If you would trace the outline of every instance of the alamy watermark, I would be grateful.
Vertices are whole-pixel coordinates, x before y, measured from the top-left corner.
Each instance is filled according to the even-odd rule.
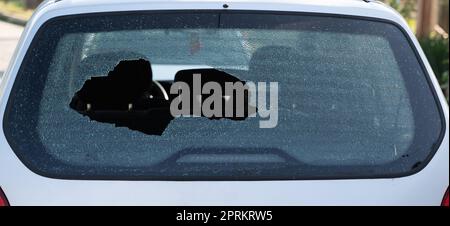
[[[182,81],[178,81],[173,84],[170,89],[170,94],[176,96],[172,101],[170,105],[170,111],[173,117],[195,117],[222,118],[228,118],[241,119],[249,117],[260,117],[259,128],[273,128],[277,126],[278,122],[278,82],[260,82],[256,83],[252,82],[225,82],[209,81],[203,84],[201,74],[193,74],[192,85]]]

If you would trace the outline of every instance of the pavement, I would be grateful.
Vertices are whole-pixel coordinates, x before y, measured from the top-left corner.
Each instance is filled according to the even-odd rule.
[[[20,37],[21,34],[23,30],[23,27],[12,24],[6,22],[0,21],[0,78],[3,71],[4,72],[6,69],[13,54]]]

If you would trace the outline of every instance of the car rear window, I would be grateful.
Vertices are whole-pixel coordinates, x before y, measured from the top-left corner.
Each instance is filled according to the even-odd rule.
[[[253,180],[393,177],[412,173],[425,166],[439,144],[443,127],[440,111],[422,66],[408,39],[399,27],[391,23],[360,18],[302,14],[203,11],[199,12],[162,12],[149,12],[77,15],[51,19],[39,29],[23,61],[11,92],[4,119],[4,132],[11,147],[27,167],[44,176],[69,179],[204,180]],[[131,126],[93,119],[76,110],[81,90],[87,89],[87,80],[95,80],[100,84],[119,67],[133,61],[150,63],[153,82],[168,93],[177,73],[183,70],[214,69],[246,82],[277,84],[277,102],[267,102],[278,115],[274,116],[275,124],[268,128],[260,128],[262,116],[248,117],[243,120],[213,119],[203,117],[177,117],[165,123],[165,119],[147,117],[148,123],[139,121]],[[93,85],[88,89],[115,104],[131,89],[141,87],[119,83],[107,89],[100,89]],[[115,112],[132,117],[134,105],[130,104]],[[84,111],[96,111],[97,105],[82,103]],[[257,94],[270,96],[273,90],[268,88]],[[134,71],[130,63],[124,70]]]

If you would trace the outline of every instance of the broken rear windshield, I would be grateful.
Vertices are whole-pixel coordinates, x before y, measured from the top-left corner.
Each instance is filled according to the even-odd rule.
[[[53,18],[39,29],[23,61],[10,96],[4,121],[5,134],[13,150],[30,169],[44,176],[74,179],[217,180],[300,179],[387,177],[409,174],[423,167],[433,153],[443,127],[440,113],[423,69],[403,32],[394,24],[357,18],[342,18],[319,15],[284,14],[232,12],[139,12],[123,14],[98,14]],[[249,89],[244,92],[217,92],[229,82]],[[195,93],[196,80],[202,86],[213,81],[214,92]],[[211,106],[220,107],[212,115],[205,111],[196,112],[195,103],[203,110]],[[185,94],[184,102],[171,105],[180,96]],[[184,87],[176,82],[183,82],[190,92],[179,91]],[[214,105],[205,104],[206,100],[215,97]],[[232,99],[241,99],[227,106]],[[242,115],[237,115],[240,103]],[[226,115],[228,109],[236,114]],[[178,116],[172,107],[177,107]],[[187,103],[185,110],[179,110]]]

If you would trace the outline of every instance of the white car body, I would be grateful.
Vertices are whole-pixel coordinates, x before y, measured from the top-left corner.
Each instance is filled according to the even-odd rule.
[[[219,1],[215,0],[178,0],[160,1],[138,0],[123,1],[117,0],[67,0],[57,1],[51,0],[43,3],[37,10],[26,27],[9,66],[4,75],[0,85],[0,124],[3,124],[3,117],[12,86],[26,52],[38,29],[49,19],[60,16],[90,13],[149,10],[195,10],[199,9],[212,10],[224,10],[223,3],[229,4],[228,10],[255,10],[305,12],[359,16],[377,18],[391,21],[402,26],[410,37],[424,63],[442,106],[446,121],[445,136],[438,150],[429,164],[421,171],[413,175],[397,178],[379,179],[265,181],[150,181],[66,180],[48,178],[34,173],[21,162],[9,145],[2,130],[0,134],[0,186],[12,206],[23,205],[440,205],[449,184],[449,133],[448,126],[449,118],[448,105],[431,68],[417,40],[405,21],[398,13],[381,3],[372,1],[354,0],[290,0],[272,1],[258,0],[254,1],[238,0]]]

